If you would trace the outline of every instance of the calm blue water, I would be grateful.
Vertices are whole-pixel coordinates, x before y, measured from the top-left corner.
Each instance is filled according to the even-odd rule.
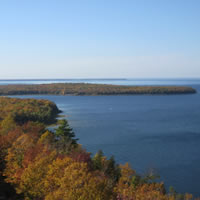
[[[143,173],[152,168],[158,172],[168,188],[171,184],[178,192],[189,192],[194,194],[200,196],[200,120],[200,80],[148,80],[140,80],[140,85],[190,85],[198,90],[198,94],[188,95],[171,95],[165,96],[159,95],[152,96],[148,95],[124,96],[27,96],[25,97],[44,98],[55,102],[64,113],[71,126],[73,127],[77,137],[81,140],[78,141],[89,151],[94,153],[101,148],[107,156],[114,155],[116,159],[119,163],[129,162],[137,172]],[[124,85],[131,85],[136,80],[116,80],[112,82],[122,81]]]

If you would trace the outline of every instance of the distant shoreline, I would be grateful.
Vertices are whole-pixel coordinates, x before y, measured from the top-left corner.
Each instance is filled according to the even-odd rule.
[[[89,96],[114,95],[165,95],[194,94],[198,92],[191,87],[187,86],[132,86],[101,84],[78,83],[52,83],[50,84],[18,84],[0,85],[0,95],[56,95],[67,95],[84,96],[88,95]]]
[[[182,77],[162,78],[164,77],[159,78],[153,77],[155,78],[4,78],[6,79],[1,78],[0,81],[47,81],[54,80],[52,81],[59,80],[57,81],[70,80],[83,80],[81,81],[88,80],[200,80],[200,77]]]
[[[76,80],[85,81],[89,80],[90,81],[100,80],[101,81],[116,81],[114,80],[118,81],[129,80],[128,78],[79,78],[81,79],[77,78],[71,78],[61,79],[57,78],[59,79],[0,79],[0,81],[12,81],[10,82],[15,81],[72,81],[70,80],[74,81]]]

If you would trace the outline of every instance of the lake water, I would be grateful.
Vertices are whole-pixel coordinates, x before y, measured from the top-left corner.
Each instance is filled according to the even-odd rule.
[[[31,79],[25,80],[27,79],[12,80],[8,80],[4,79],[6,80],[0,80],[0,85],[15,84],[39,84],[58,83],[90,83],[105,84],[124,85],[194,85],[199,84],[200,86],[200,79]]]
[[[172,184],[178,192],[188,192],[200,197],[200,186],[199,182],[200,178],[200,79],[162,80],[132,80],[92,80],[92,82],[101,83],[108,83],[126,85],[189,85],[197,89],[198,93],[190,95],[158,95],[112,96],[24,96],[29,98],[30,97],[48,99],[55,102],[64,113],[80,142],[86,149],[94,154],[101,148],[107,156],[114,155],[118,163],[122,163],[129,162],[134,169],[140,173],[144,173],[150,169],[154,169],[159,173],[167,188]],[[1,84],[9,84],[10,83],[0,83]]]

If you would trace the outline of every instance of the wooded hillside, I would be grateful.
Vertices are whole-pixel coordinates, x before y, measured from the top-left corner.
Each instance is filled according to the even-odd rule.
[[[119,165],[115,162],[114,157],[107,158],[101,150],[93,156],[80,146],[72,129],[66,120],[59,120],[59,126],[53,131],[49,131],[46,127],[50,121],[55,121],[59,111],[55,104],[46,100],[25,99],[7,98],[1,97],[0,102],[0,199],[5,200],[11,199],[16,200],[75,200],[192,200],[192,195],[188,194],[179,194],[172,190],[167,194],[163,183],[157,183],[155,174],[139,175],[131,168],[129,164]]]
[[[180,86],[124,86],[112,85],[96,84],[74,83],[57,83],[53,84],[45,84],[23,85],[0,85],[0,95],[27,95],[42,94],[65,95],[125,95],[148,94],[152,95],[156,94],[161,94],[159,95],[166,94],[191,94],[196,93],[196,90],[190,87]]]

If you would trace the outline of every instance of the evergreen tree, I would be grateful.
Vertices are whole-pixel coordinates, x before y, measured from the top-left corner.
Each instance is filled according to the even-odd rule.
[[[93,166],[95,170],[102,170],[103,168],[103,161],[104,155],[102,151],[103,150],[99,150],[95,155],[92,160],[93,162]]]
[[[56,129],[55,130],[55,134],[57,143],[57,147],[61,152],[65,152],[71,150],[71,149],[76,147],[77,145],[77,140],[79,140],[75,138],[75,132],[74,134],[72,127],[71,129],[67,121],[68,120],[60,120],[60,124],[58,128]]]

